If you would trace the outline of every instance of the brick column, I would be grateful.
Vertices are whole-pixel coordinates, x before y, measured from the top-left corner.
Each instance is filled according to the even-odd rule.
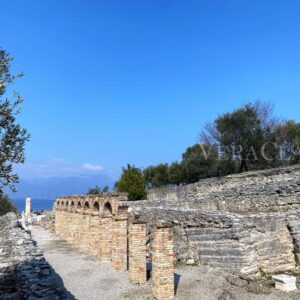
[[[99,229],[99,256],[100,260],[105,261],[111,261],[112,241],[112,217],[110,216],[102,216],[101,218],[100,216]]]
[[[129,279],[131,283],[139,284],[147,282],[147,273],[146,250],[146,224],[142,223],[131,223],[129,226]]]
[[[89,213],[84,213],[82,216],[82,221],[81,228],[82,226],[81,235],[81,242],[80,249],[84,252],[88,253],[89,247],[89,225],[90,217]]]
[[[76,210],[75,223],[75,228],[74,241],[74,245],[76,248],[80,248],[81,242],[81,235],[82,217],[82,212],[81,214],[80,210]]]
[[[73,224],[73,214],[70,210],[68,213],[67,211],[67,215],[66,222],[67,220],[66,227],[67,230],[66,235],[66,239],[68,243],[71,243],[72,236]]]
[[[65,210],[63,210],[62,212],[61,210],[60,223],[60,237],[63,239],[67,238],[66,237],[66,227],[65,229],[66,223],[66,214],[67,214]]]
[[[90,216],[89,231],[89,249],[88,253],[91,255],[96,256],[98,256],[99,242],[99,221],[100,223],[99,212],[98,214],[92,215]]]
[[[113,223],[112,246],[112,266],[113,266],[115,270],[122,271],[126,271],[127,269],[128,261],[127,256],[128,258],[128,243],[127,239],[128,225],[128,220],[126,216],[118,216],[113,219]]]
[[[72,214],[70,228],[70,244],[74,246],[75,234],[77,227],[77,215],[75,210],[70,214]]]
[[[59,208],[56,208],[55,213],[55,234],[59,236],[60,234],[60,216],[61,212],[57,209]]]
[[[73,244],[74,228],[75,222],[74,224],[75,213],[74,211],[70,211],[69,214],[69,222],[68,226],[69,230],[68,235],[68,243]]]
[[[152,245],[152,292],[155,299],[162,300],[166,300],[173,299],[174,295],[174,268],[173,255],[174,257],[173,248],[173,230],[172,226],[161,225],[154,228],[154,239]]]

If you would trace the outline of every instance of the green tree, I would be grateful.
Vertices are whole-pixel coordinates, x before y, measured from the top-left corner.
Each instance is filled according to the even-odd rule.
[[[14,171],[13,166],[19,163],[23,163],[25,159],[24,150],[25,144],[29,139],[29,135],[26,129],[23,129],[17,122],[16,117],[20,112],[20,106],[24,99],[16,92],[13,92],[12,100],[5,96],[7,92],[7,87],[15,81],[19,77],[23,74],[12,75],[10,71],[10,65],[12,60],[9,56],[6,51],[0,49],[0,192],[3,193],[4,186],[8,186],[15,191],[15,183],[18,182],[18,176]]]
[[[137,200],[146,199],[145,182],[141,169],[135,167],[128,164],[127,168],[123,168],[122,174],[119,180],[115,184],[116,188],[118,192],[124,192],[128,193],[128,200],[132,201],[133,200]]]
[[[191,183],[199,181],[201,179],[214,176],[216,175],[216,165],[217,153],[215,148],[203,145],[195,144],[194,146],[190,147],[183,153],[182,158],[183,180],[186,183]]]
[[[88,189],[87,195],[97,195],[102,193],[106,193],[109,192],[109,186],[104,186],[102,190],[97,184],[94,188],[89,188],[89,191]]]
[[[247,171],[249,163],[255,168],[262,168],[273,163],[274,164],[278,158],[278,154],[279,150],[274,147],[275,140],[275,129],[278,123],[277,119],[273,117],[273,109],[272,105],[257,100],[255,103],[250,103],[230,113],[226,113],[220,116],[212,123],[207,123],[200,135],[200,141],[208,145],[215,144],[219,146],[222,158],[228,160],[230,166],[232,161],[239,161],[239,172]],[[264,149],[264,155],[262,155],[262,149]]]
[[[169,184],[169,177],[168,168],[168,164],[160,164],[155,167],[155,171],[153,181],[153,186],[156,187],[165,186]]]
[[[178,185],[182,183],[184,180],[184,176],[182,164],[177,162],[173,162],[169,167],[168,171],[169,173],[169,183],[174,185]]]
[[[299,163],[300,161],[300,123],[298,123],[292,120],[288,120],[282,124],[278,125],[276,129],[276,135],[278,142],[281,146],[281,152],[282,158],[286,160],[290,163]]]
[[[0,195],[0,216],[4,215],[9,212],[13,212],[17,213],[17,209],[16,208],[12,203],[8,197],[8,196],[1,194]]]
[[[154,166],[149,166],[143,169],[143,174],[145,182],[148,188],[149,187],[153,187],[153,182],[155,175],[156,167]]]
[[[102,192],[100,187],[97,185],[93,188],[89,188],[89,191],[88,189],[87,195],[94,195],[101,194],[101,192]]]
[[[105,193],[109,192],[109,185],[108,187],[107,185],[103,187],[102,192]]]
[[[155,166],[148,166],[150,167],[144,169],[143,172],[146,183],[152,187],[158,187],[165,186],[169,184],[169,168],[168,164],[159,164]]]

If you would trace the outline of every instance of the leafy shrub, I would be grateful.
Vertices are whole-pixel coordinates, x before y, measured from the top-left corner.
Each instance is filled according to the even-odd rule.
[[[17,213],[17,209],[8,197],[7,195],[0,194],[0,216],[4,215],[9,212],[13,212]]]

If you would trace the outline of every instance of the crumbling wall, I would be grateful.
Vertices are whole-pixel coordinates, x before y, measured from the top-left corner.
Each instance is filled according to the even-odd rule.
[[[274,273],[294,270],[299,260],[300,248],[300,165],[291,167],[275,169],[202,180],[196,183],[172,189],[158,190],[151,191],[151,201],[147,200],[131,202],[127,202],[133,213],[140,216],[150,227],[159,219],[164,219],[174,224],[174,238],[175,252],[177,259],[189,264],[200,263],[213,265],[236,272],[245,276],[254,277],[267,273]],[[151,235],[148,240],[151,244]]]
[[[166,207],[174,207],[182,209],[198,209],[202,211],[224,211],[244,214],[266,212],[274,212],[294,210],[300,209],[300,165],[290,167],[280,168],[265,171],[261,171],[238,174],[217,178],[212,178],[201,180],[196,183],[174,188],[151,190],[149,194],[152,201],[141,201],[135,203],[137,204],[141,203],[141,207],[155,207],[159,206]]]
[[[43,255],[34,244],[29,233],[22,229],[14,213],[10,213],[0,218],[0,299],[7,299],[65,299],[68,294],[64,289],[62,283],[60,284],[57,276],[43,257]]]

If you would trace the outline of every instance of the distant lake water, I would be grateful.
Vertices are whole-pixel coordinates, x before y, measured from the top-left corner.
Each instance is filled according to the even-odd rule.
[[[53,204],[55,200],[51,199],[40,199],[32,198],[31,201],[31,208],[33,211],[52,210],[53,206]],[[19,198],[17,199],[12,199],[13,202],[17,208],[20,213],[25,210],[25,197],[24,199]]]

